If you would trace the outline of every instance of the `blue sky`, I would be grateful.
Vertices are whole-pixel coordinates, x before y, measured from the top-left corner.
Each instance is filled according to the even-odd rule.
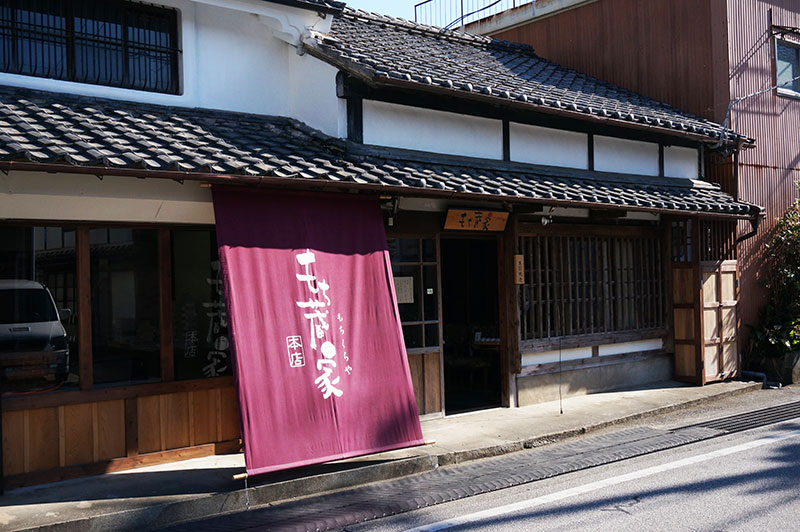
[[[401,17],[410,20],[414,21],[414,5],[423,0],[342,0],[350,7],[397,17]]]

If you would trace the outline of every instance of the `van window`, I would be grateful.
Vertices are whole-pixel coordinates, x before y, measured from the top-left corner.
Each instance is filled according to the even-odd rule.
[[[58,318],[53,303],[49,295],[45,290],[37,289],[9,289],[0,291],[0,323],[5,324],[34,323],[58,321]]]

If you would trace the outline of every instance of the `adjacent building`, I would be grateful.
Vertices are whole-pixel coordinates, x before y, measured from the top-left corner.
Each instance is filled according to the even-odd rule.
[[[54,358],[57,334],[33,335],[41,311],[23,293],[10,294],[9,339],[3,341],[3,477],[7,487],[239,449],[240,434],[231,348],[216,240],[212,188],[220,185],[323,193],[334,203],[345,194],[369,195],[381,200],[399,310],[419,414],[437,416],[487,407],[526,405],[555,398],[678,377],[702,384],[737,374],[735,224],[756,224],[762,210],[711,182],[718,170],[707,161],[754,146],[753,140],[710,120],[549,61],[525,45],[440,29],[349,9],[336,1],[163,0],[163,5],[83,0],[69,3],[29,2],[0,9],[6,31],[0,37],[0,279],[31,282],[0,286],[48,287],[69,347],[67,358]]]
[[[707,159],[708,178],[720,184],[725,191],[742,200],[764,206],[766,216],[753,238],[743,238],[752,232],[749,224],[738,225],[738,253],[743,305],[740,312],[743,350],[747,348],[748,327],[757,325],[765,294],[761,285],[764,245],[768,242],[776,221],[798,197],[796,184],[800,179],[800,66],[800,5],[792,0],[764,1],[758,0],[650,1],[644,3],[633,0],[563,1],[538,0],[468,25],[469,30],[531,45],[545,57],[676,106],[729,127],[757,141],[754,148],[723,157],[712,155]]]

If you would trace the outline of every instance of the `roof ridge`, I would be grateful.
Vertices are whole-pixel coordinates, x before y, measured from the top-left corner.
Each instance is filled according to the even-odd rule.
[[[401,18],[363,10],[346,7],[338,17],[364,22],[368,22],[391,25],[410,32],[419,32],[425,35],[432,36],[449,41],[472,45],[483,45],[490,48],[535,54],[533,47],[527,44],[499,39],[492,37],[417,23]]]

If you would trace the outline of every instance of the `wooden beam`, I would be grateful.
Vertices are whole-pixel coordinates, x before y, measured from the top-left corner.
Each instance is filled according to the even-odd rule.
[[[76,232],[76,278],[78,329],[79,386],[81,390],[90,390],[93,386],[92,328],[91,291],[91,262],[89,236],[89,227],[77,227]]]
[[[657,227],[643,227],[639,226],[625,227],[619,227],[599,225],[595,222],[584,224],[576,224],[571,220],[562,224],[554,223],[544,226],[538,220],[534,222],[524,221],[518,221],[518,233],[522,236],[580,236],[634,238],[646,237],[657,238],[661,236],[661,230]]]
[[[510,146],[510,122],[505,118],[502,122],[502,141],[503,161],[511,161]]]
[[[358,143],[363,143],[363,101],[361,97],[357,96],[352,96],[347,98],[347,130],[348,140]]]
[[[3,410],[7,412],[51,407],[63,405],[77,404],[100,401],[121,400],[132,398],[172,393],[234,387],[234,378],[230,376],[213,378],[184,381],[163,382],[103,388],[84,391],[67,391],[49,394],[13,396],[3,398]]]
[[[566,349],[631,342],[666,337],[668,332],[666,328],[658,328],[637,330],[637,331],[614,332],[546,338],[520,341],[520,347],[523,354],[531,354],[549,351],[560,346]]]

